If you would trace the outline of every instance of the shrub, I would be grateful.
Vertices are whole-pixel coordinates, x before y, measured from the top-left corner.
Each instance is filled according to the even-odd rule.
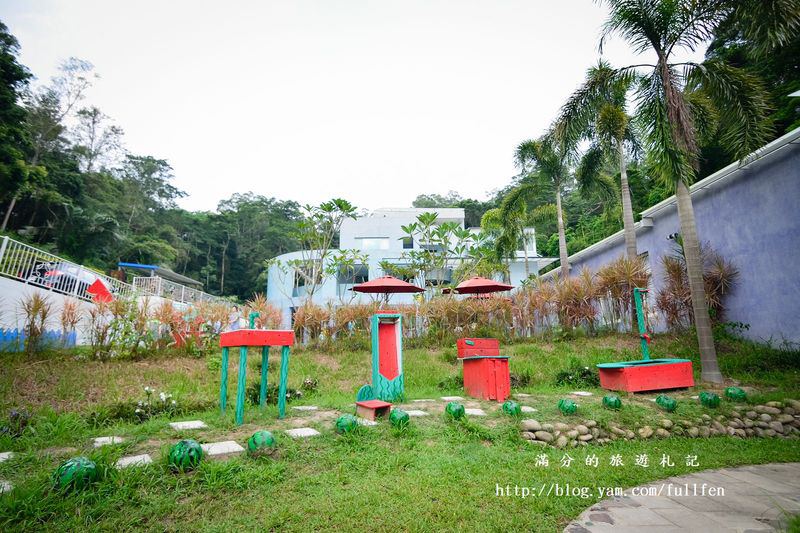
[[[38,352],[42,349],[42,342],[52,314],[52,303],[48,298],[41,295],[37,292],[33,292],[25,297],[20,304],[24,320],[25,346],[25,353],[30,354]]]
[[[245,396],[248,403],[255,406],[259,405],[260,401],[260,382],[253,382],[247,387]],[[279,385],[275,384],[268,384],[266,398],[266,403],[270,405],[275,405],[278,403],[279,391]],[[287,403],[303,397],[304,393],[300,390],[287,387],[286,396]]]
[[[560,371],[556,376],[554,381],[556,386],[583,386],[594,387],[599,386],[599,374],[596,369],[581,365],[579,361],[573,358],[570,365],[567,369]]]
[[[13,438],[17,438],[21,436],[29,424],[31,416],[26,410],[22,410],[12,409],[9,413],[7,421],[0,429],[0,435],[7,435]]]

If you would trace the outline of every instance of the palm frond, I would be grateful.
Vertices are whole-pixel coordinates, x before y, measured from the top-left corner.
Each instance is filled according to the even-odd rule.
[[[760,147],[768,140],[771,129],[765,118],[769,109],[766,90],[761,82],[754,76],[744,70],[732,66],[718,59],[712,59],[703,63],[693,65],[687,76],[688,89],[701,89],[715,105],[719,119],[719,130],[722,142],[735,158],[743,158]]]

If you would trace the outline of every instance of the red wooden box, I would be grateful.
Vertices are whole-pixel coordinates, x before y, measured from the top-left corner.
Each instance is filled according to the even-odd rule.
[[[498,339],[490,338],[463,338],[457,340],[458,359],[470,356],[499,356],[499,343]]]
[[[650,391],[692,387],[694,384],[692,366],[691,361],[667,362],[651,361],[635,361],[640,364],[631,364],[619,367],[603,367],[599,365],[600,384],[604,389],[631,392]]]
[[[510,396],[510,380],[508,356],[470,356],[463,358],[463,370],[464,388],[467,395],[485,400],[495,400],[499,402],[505,401]]]

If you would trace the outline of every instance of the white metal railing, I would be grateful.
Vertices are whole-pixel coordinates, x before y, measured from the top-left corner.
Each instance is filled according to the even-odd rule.
[[[3,237],[0,243],[0,276],[16,279],[28,284],[84,300],[92,300],[92,296],[86,290],[99,278],[115,297],[132,297],[135,293],[135,288],[131,285],[93,270],[7,237]]]
[[[202,291],[185,286],[157,276],[151,276],[149,277],[135,277],[133,281],[133,286],[137,289],[155,296],[166,298],[182,303],[211,302],[211,301],[222,302],[227,302],[215,296],[210,295]]]

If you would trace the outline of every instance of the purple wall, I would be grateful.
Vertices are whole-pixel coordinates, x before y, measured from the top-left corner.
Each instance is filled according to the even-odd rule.
[[[708,189],[699,190],[692,195],[700,240],[734,263],[740,272],[739,280],[726,301],[726,320],[750,324],[748,337],[761,341],[800,343],[800,144],[787,144],[780,150],[728,176]],[[653,278],[651,289],[659,290],[663,284],[662,255],[674,253],[675,243],[666,236],[681,231],[676,208],[674,204],[653,215],[653,226],[640,228],[637,232],[638,253],[648,252]],[[586,265],[593,271],[624,254],[624,241],[618,237],[613,245],[579,258],[572,264],[574,273]]]

